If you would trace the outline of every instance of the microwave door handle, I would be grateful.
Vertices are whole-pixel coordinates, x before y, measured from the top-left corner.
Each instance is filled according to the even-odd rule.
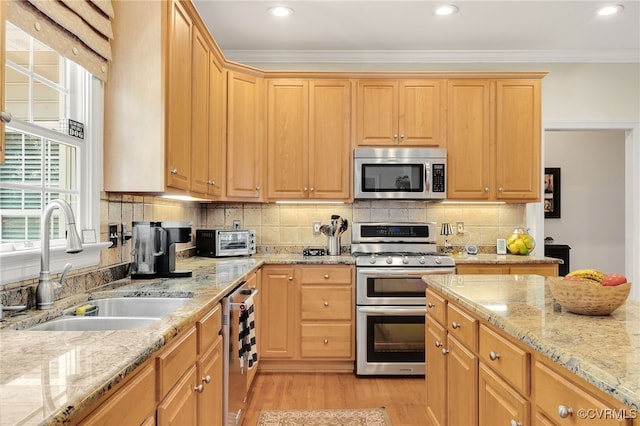
[[[425,180],[425,186],[426,192],[431,192],[430,181],[431,168],[430,163],[426,163],[425,168],[425,177],[424,182]]]

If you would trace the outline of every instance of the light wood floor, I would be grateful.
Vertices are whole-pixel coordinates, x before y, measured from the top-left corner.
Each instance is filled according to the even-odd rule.
[[[255,426],[261,409],[324,409],[385,407],[393,426],[423,426],[426,417],[425,402],[425,377],[413,378],[365,378],[346,373],[258,373],[254,379],[248,407],[242,426]]]

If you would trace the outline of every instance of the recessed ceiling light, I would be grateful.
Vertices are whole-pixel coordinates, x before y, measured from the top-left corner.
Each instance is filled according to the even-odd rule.
[[[459,9],[458,8],[457,6],[450,4],[446,4],[448,5],[442,5],[435,8],[434,11],[435,14],[441,16],[445,16],[457,13]]]
[[[268,11],[271,15],[279,17],[284,17],[289,16],[293,14],[293,9],[286,7],[282,6],[279,6],[268,9]]]
[[[608,16],[616,14],[622,11],[625,8],[621,5],[609,5],[601,8],[596,11],[597,15],[602,16]]]

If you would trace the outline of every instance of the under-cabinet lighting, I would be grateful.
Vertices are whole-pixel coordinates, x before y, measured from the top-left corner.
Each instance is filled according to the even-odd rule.
[[[281,17],[286,17],[291,15],[295,12],[291,8],[282,6],[276,6],[278,7],[273,7],[267,10],[272,16]]]
[[[615,5],[611,5],[605,6],[596,10],[596,14],[600,16],[608,16],[616,14],[621,12],[625,8],[621,5],[617,4]]]
[[[344,204],[344,202],[340,201],[318,201],[288,200],[279,200],[274,203],[279,204],[305,204],[309,205],[318,204]]]
[[[212,201],[206,199],[198,198],[190,196],[184,195],[165,194],[160,197],[162,198],[181,201],[194,201],[199,202]]]
[[[442,201],[441,204],[458,205],[501,205],[506,204],[506,202],[494,201],[495,202],[477,201]]]
[[[446,4],[448,5],[443,5],[439,6],[434,9],[434,13],[439,16],[446,16],[454,14],[458,12],[459,11],[458,7],[452,4]]]

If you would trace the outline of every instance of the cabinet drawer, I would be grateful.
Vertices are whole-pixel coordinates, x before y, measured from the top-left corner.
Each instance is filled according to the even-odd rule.
[[[301,356],[307,358],[350,358],[352,353],[352,324],[342,323],[340,324],[302,324],[301,329]]]
[[[196,327],[193,326],[188,329],[165,349],[156,359],[158,400],[162,399],[178,381],[185,372],[195,364],[197,355],[197,338]]]
[[[320,283],[333,284],[351,284],[351,267],[302,267],[302,276],[301,280],[302,284],[308,283],[312,283],[316,284]]]
[[[446,324],[446,303],[444,299],[429,289],[426,289],[426,302],[427,314],[443,326],[447,325]]]
[[[324,287],[314,286],[303,286],[301,292],[301,316],[302,320],[325,320],[329,319],[336,320],[351,320],[353,307],[351,286],[347,287],[334,287],[329,289]]]
[[[480,327],[480,346],[479,353],[481,361],[498,373],[501,377],[509,382],[517,390],[524,395],[529,395],[530,391],[530,354],[515,345],[482,324]]]
[[[586,420],[579,417],[578,410],[590,410],[594,413],[615,413],[614,408],[622,411],[621,407],[613,407],[588,393],[569,380],[536,360],[534,372],[534,387],[535,397],[538,407],[553,421],[559,425],[572,425],[583,424]],[[617,419],[612,416],[607,416],[603,414],[592,422],[601,426],[612,425],[630,425],[631,421],[627,419]],[[559,411],[565,408],[573,412],[564,418],[559,415]]]
[[[452,304],[448,303],[447,306],[447,328],[449,333],[455,337],[468,348],[474,352],[477,350],[478,334],[478,321]]]
[[[220,304],[219,304],[214,308],[200,320],[196,323],[198,338],[198,354],[201,355],[208,351],[213,345],[220,334],[221,329],[222,311]]]

